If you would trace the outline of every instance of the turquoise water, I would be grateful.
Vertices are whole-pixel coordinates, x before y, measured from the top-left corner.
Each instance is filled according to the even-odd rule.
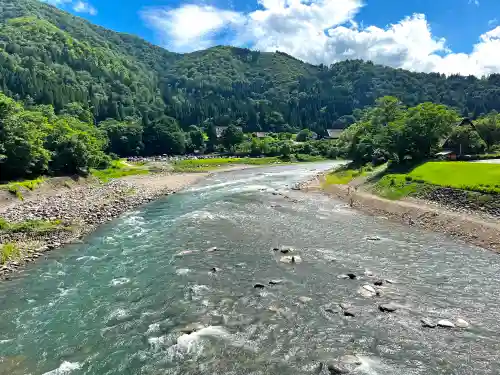
[[[347,355],[357,355],[361,363],[352,371],[356,374],[497,374],[500,360],[499,262],[497,254],[452,241],[440,235],[402,226],[352,211],[342,203],[317,195],[291,191],[290,186],[320,170],[332,167],[332,162],[253,169],[219,174],[181,193],[153,203],[126,215],[105,226],[86,239],[85,243],[54,251],[10,281],[0,284],[0,374],[188,374],[319,374],[319,361],[335,360]],[[384,289],[382,298],[364,298],[356,292],[360,286],[374,280],[363,275],[367,269],[379,278],[390,278],[397,282]],[[418,321],[426,316],[435,320],[464,318],[472,324],[467,330],[423,329]],[[299,264],[283,264],[272,248],[280,245],[293,246],[304,261]],[[341,302],[350,302],[357,316],[352,319],[324,310]],[[383,302],[394,302],[402,307],[394,314],[381,314],[376,307]],[[200,323],[204,328],[192,334],[182,334],[181,329],[191,323]],[[336,277],[348,271],[363,276],[363,280],[341,280]],[[281,285],[267,286],[270,279],[282,279]],[[267,284],[265,289],[254,289],[254,283]],[[379,236],[381,241],[366,241],[368,236]],[[310,302],[301,302],[298,297],[310,297]],[[205,251],[215,246],[219,249],[214,252]]]

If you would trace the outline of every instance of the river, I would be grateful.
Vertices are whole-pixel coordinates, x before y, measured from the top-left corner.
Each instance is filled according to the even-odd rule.
[[[105,225],[80,244],[55,251],[9,281],[0,284],[0,374],[90,375],[139,374],[227,375],[328,374],[318,363],[357,357],[356,364],[350,364],[353,374],[405,375],[470,374],[498,374],[500,367],[500,316],[499,259],[497,254],[456,242],[441,235],[391,223],[384,219],[366,216],[320,194],[308,194],[291,190],[292,184],[333,166],[331,162],[250,169],[217,174],[179,194],[157,201]],[[422,328],[420,321],[424,316],[434,320],[463,318],[472,325],[466,329]],[[382,297],[366,298],[357,293],[358,288],[379,279],[393,279],[394,284],[384,284]],[[283,264],[273,248],[280,245],[292,246],[303,261],[299,264]],[[378,312],[378,304],[392,301],[400,308],[393,314]],[[356,317],[345,317],[336,307],[342,302],[351,304]],[[179,331],[190,323],[199,323],[205,327],[190,335]],[[362,276],[359,280],[339,279],[338,275],[350,272]],[[271,279],[281,279],[280,285],[268,285]],[[265,284],[263,289],[253,288],[256,283]],[[373,272],[374,277],[364,276],[366,271]],[[215,245],[218,251],[206,252]],[[379,241],[367,240],[378,235]]]

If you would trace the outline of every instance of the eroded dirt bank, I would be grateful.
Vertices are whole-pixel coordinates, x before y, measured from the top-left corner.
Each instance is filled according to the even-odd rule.
[[[500,220],[493,218],[489,219],[473,211],[457,213],[427,201],[414,199],[394,201],[382,198],[364,191],[360,188],[347,185],[330,185],[326,186],[322,185],[323,176],[317,176],[316,178],[301,185],[300,189],[304,191],[317,192],[322,192],[335,198],[343,200],[353,208],[372,215],[385,217],[394,221],[402,222],[408,225],[414,225],[427,230],[443,233],[450,236],[493,251],[500,252]]]

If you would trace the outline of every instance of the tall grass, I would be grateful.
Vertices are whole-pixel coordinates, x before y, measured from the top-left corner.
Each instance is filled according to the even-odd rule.
[[[364,167],[357,169],[339,169],[332,172],[326,175],[324,185],[344,185],[349,183],[353,180],[359,177],[365,176],[374,170],[370,167]]]
[[[29,180],[9,182],[9,183],[0,186],[0,188],[4,188],[8,190],[11,194],[16,195],[17,199],[23,200],[24,198],[22,191],[24,189],[32,191],[36,189],[44,183],[45,179],[44,177],[40,177],[35,179]]]
[[[29,220],[21,222],[9,222],[2,218],[0,218],[0,231],[11,233],[20,233],[20,232],[32,234],[38,234],[47,233],[55,230],[62,229],[71,229],[68,227],[64,226],[61,220]]]
[[[15,244],[11,243],[5,243],[7,244],[0,245],[0,264],[4,264],[10,260],[17,259],[20,257],[20,250]]]

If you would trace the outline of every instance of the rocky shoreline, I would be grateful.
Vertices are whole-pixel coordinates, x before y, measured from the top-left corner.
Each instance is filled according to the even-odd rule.
[[[385,199],[348,185],[330,185],[326,187],[322,186],[322,174],[313,179],[302,183],[298,188],[303,191],[316,192],[321,192],[347,203],[352,207],[370,215],[381,217],[397,222],[435,232],[439,232],[456,239],[500,253],[500,220],[489,215],[485,216],[483,211],[476,211],[470,206],[462,206],[460,211],[453,205],[444,205],[443,200],[439,203],[421,199],[402,200],[396,201]]]
[[[45,252],[79,241],[98,227],[132,209],[167,195],[173,194],[207,176],[207,173],[185,174],[157,173],[148,175],[130,176],[125,178],[114,180],[104,184],[90,183],[79,184],[72,187],[62,187],[39,194],[23,201],[19,200],[0,206],[0,217],[10,223],[19,223],[31,220],[40,220],[61,223],[52,229],[33,233],[24,231],[16,232],[0,231],[0,244],[14,243],[21,251],[21,256],[17,259],[9,261],[0,266],[0,280],[9,278],[9,275],[22,269],[24,265],[44,256]]]

